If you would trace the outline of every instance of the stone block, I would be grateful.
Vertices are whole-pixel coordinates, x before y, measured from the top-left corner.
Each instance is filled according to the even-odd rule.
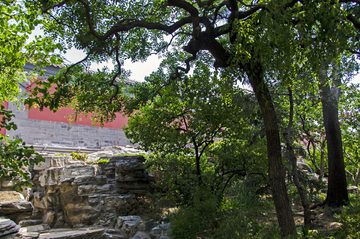
[[[20,193],[15,191],[0,191],[0,202],[12,201],[21,200],[25,200],[24,196]]]

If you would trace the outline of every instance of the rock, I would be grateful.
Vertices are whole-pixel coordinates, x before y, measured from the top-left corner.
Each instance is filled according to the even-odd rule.
[[[56,212],[52,211],[44,215],[42,221],[46,224],[50,225],[54,225],[55,221],[55,213]]]
[[[150,231],[150,238],[153,239],[170,239],[170,237],[168,236],[171,232],[171,224],[169,223],[165,223],[167,224],[161,224],[154,228]]]
[[[103,185],[107,183],[107,179],[105,175],[102,175],[98,176],[94,176],[96,177],[88,176],[83,176],[75,177],[73,182],[72,183],[73,186],[86,185]]]
[[[45,231],[50,230],[50,226],[47,224],[42,224],[38,225],[34,225],[25,227],[21,227],[19,231],[19,234],[33,232],[41,232]]]
[[[40,186],[44,187],[46,186],[50,186],[59,185],[64,182],[72,181],[77,177],[82,176],[86,176],[93,177],[97,175],[97,167],[94,165],[72,165],[70,166],[63,167],[57,168],[49,168],[44,170],[39,173],[39,178]]]
[[[123,233],[122,232],[122,231],[114,229],[106,229],[104,233],[105,234],[102,234],[101,238],[104,239],[125,239],[125,237]]]
[[[358,193],[358,187],[356,186],[350,186],[347,188],[348,192],[349,193],[353,193],[354,194]]]
[[[126,238],[130,238],[134,236],[138,230],[139,231],[145,230],[145,226],[143,220],[138,216],[120,216],[118,218],[116,226],[123,232]]]
[[[37,232],[26,232],[19,234],[20,235],[22,239],[34,239],[38,238],[40,234]]]
[[[150,239],[150,234],[148,233],[142,232],[140,231],[138,232],[132,237],[129,239]]]
[[[0,218],[0,238],[14,238],[19,230],[21,228],[15,222],[9,219],[4,218]]]
[[[32,214],[33,208],[32,203],[24,200],[18,200],[16,201],[1,201],[0,204],[0,215],[5,216],[15,221],[16,222],[20,221],[20,220],[31,216]]]
[[[33,170],[43,170],[52,167],[65,167],[72,158],[71,156],[42,156],[45,158],[45,162],[40,162],[39,164],[35,165],[34,166]]]
[[[158,224],[165,224],[170,222],[170,220],[165,216],[161,218],[158,222]]]
[[[34,186],[33,187],[32,202],[34,206],[34,218],[41,218],[52,227],[73,227],[77,228],[92,225],[107,227],[113,226],[116,222],[118,215],[124,215],[135,214],[138,207],[139,203],[136,199],[136,195],[145,195],[148,191],[148,185],[152,178],[146,172],[143,168],[143,163],[145,159],[141,156],[128,156],[122,157],[112,157],[108,164],[76,165],[68,165],[71,160],[66,161],[66,165],[62,167],[49,167],[42,170],[34,170],[32,173]],[[50,160],[49,165],[55,165],[54,160]],[[60,161],[56,164],[61,166]]]
[[[17,192],[13,191],[0,191],[0,202],[10,201],[19,200],[25,200],[24,196],[21,194]]]
[[[331,224],[330,222],[329,228],[332,230],[336,230],[341,228],[343,224],[338,222],[332,222]]]
[[[110,160],[115,160],[116,162],[116,173],[125,173],[131,171],[141,170],[145,169],[143,167],[145,160],[146,159],[142,156],[116,156],[118,157],[114,157]]]
[[[23,221],[19,221],[18,225],[22,227],[24,227],[36,225],[42,224],[42,220],[21,220]]]
[[[104,229],[87,229],[71,230],[67,230],[59,229],[61,230],[53,229],[45,233],[41,233],[38,238],[41,239],[63,239],[67,238],[76,239],[89,239],[101,236],[104,232]]]

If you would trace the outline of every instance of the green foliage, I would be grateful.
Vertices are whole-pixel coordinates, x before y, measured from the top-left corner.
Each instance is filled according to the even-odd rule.
[[[53,155],[57,156],[69,156],[67,154],[57,153]]]
[[[73,159],[73,160],[77,160],[86,161],[86,160],[88,157],[88,155],[86,153],[80,154],[73,152],[72,151],[71,155]]]
[[[202,185],[199,187],[196,171],[196,165],[192,155],[181,154],[173,155],[166,155],[158,153],[159,154],[150,154],[145,162],[144,166],[150,174],[156,175],[157,181],[156,185],[157,193],[163,194],[166,199],[181,205],[189,205],[193,204],[196,197],[196,188],[206,189],[215,194],[222,188],[220,188],[221,178],[216,172],[215,166],[208,162],[206,157],[202,157],[200,161],[200,165],[202,173]]]
[[[30,147],[25,146],[25,142],[20,139],[14,139],[12,140],[5,136],[0,134],[0,177],[8,176],[19,179],[15,181],[14,187],[21,192],[21,186],[32,186],[29,182],[30,178],[30,174],[27,168],[46,160],[34,151],[32,146]],[[7,130],[16,130],[17,126],[10,120],[14,115],[9,111],[4,109],[4,106],[0,105],[0,115],[2,115],[2,119],[0,123],[0,128],[4,128]]]
[[[96,162],[98,163],[96,164],[102,164],[106,166],[110,160],[111,159],[102,158]]]
[[[359,224],[360,222],[360,198],[357,194],[357,196],[351,199],[350,200],[350,205],[343,208],[343,212],[341,214],[337,215],[336,216],[336,217],[340,223],[342,223],[341,229],[335,233],[335,237],[338,238],[359,238],[360,236]]]
[[[359,173],[360,163],[359,138],[360,134],[359,132],[360,108],[359,110],[360,102],[360,94],[359,85],[348,85],[342,87],[343,94],[340,100],[340,126],[342,131],[342,135],[346,168],[347,171],[350,175],[350,180],[347,181],[357,186],[356,178]]]
[[[26,63],[31,63],[37,66],[43,67],[50,64],[58,64],[62,62],[62,59],[56,55],[50,54],[56,49],[61,49],[60,44],[54,44],[50,38],[38,36],[33,41],[28,42],[29,36],[37,25],[43,23],[43,20],[38,17],[42,13],[37,9],[16,1],[10,1],[2,0],[0,3],[0,15],[1,19],[0,28],[0,63],[1,67],[0,74],[0,103],[7,101],[17,101],[22,92],[20,92],[18,84],[36,76],[36,74],[24,72],[23,67]],[[44,72],[38,71],[41,75]]]
[[[174,238],[225,238],[280,238],[280,233],[279,229],[263,219],[264,214],[271,214],[269,212],[273,206],[269,200],[265,200],[256,195],[256,187],[244,184],[241,180],[237,180],[233,184],[227,191],[227,196],[222,199],[199,189],[198,194],[202,195],[203,200],[196,201],[193,205],[180,208],[177,212],[169,216],[173,226],[173,234]]]

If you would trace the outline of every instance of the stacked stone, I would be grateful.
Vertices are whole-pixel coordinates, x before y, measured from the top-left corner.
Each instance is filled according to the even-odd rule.
[[[5,239],[13,239],[17,234],[20,228],[15,222],[9,219],[5,218],[0,218],[0,238]]]
[[[13,191],[0,191],[0,216],[4,216],[9,218],[17,222],[32,215],[33,208],[32,204],[28,201],[25,200],[23,195],[17,192]]]
[[[34,206],[34,213],[35,217],[40,218],[46,223],[54,228],[65,227],[83,227],[89,225],[99,225],[107,227],[115,224],[118,215],[124,215],[135,214],[138,206],[137,195],[143,195],[147,193],[148,184],[153,178],[146,173],[143,167],[144,157],[140,156],[122,156],[112,157],[107,164],[96,164],[86,165],[81,161],[72,161],[64,157],[58,159],[53,157],[46,158],[45,163],[33,169],[33,183],[34,181],[32,202]]]

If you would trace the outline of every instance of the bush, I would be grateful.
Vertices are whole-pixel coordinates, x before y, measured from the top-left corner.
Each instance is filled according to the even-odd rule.
[[[264,220],[264,212],[268,219],[271,214],[266,211],[272,211],[273,207],[271,200],[266,200],[255,193],[257,187],[250,187],[242,181],[236,180],[226,193],[226,197],[223,198],[200,189],[197,189],[197,195],[201,195],[200,200],[196,200],[193,205],[187,206],[183,206],[175,213],[169,216],[173,226],[173,237],[181,239],[194,238],[221,238],[225,239],[238,238],[280,238],[280,230],[276,225],[276,219],[273,215],[274,223]]]
[[[342,214],[336,215],[336,217],[342,225],[341,229],[335,233],[336,238],[360,238],[360,227],[359,229],[360,221],[360,196],[356,196],[350,200],[350,205],[343,208],[343,212],[341,213]]]
[[[149,173],[155,175],[157,181],[155,187],[155,193],[160,194],[168,200],[174,202],[178,205],[191,205],[196,195],[196,188],[201,188],[200,190],[208,191],[217,194],[220,188],[222,180],[221,176],[216,171],[214,165],[208,163],[206,157],[201,158],[201,173],[202,181],[200,186],[197,178],[195,161],[193,155],[170,155],[152,154],[148,156],[144,166]]]
[[[86,153],[82,154],[77,154],[79,153],[72,152],[71,155],[73,159],[73,160],[77,160],[86,161],[86,160],[88,157]]]

